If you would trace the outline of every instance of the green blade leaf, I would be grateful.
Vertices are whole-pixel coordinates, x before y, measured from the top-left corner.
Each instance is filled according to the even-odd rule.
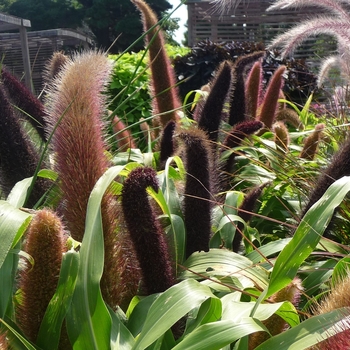
[[[178,321],[190,311],[200,305],[209,298],[216,298],[211,292],[209,288],[192,279],[189,279],[173,286],[159,296],[150,307],[144,326],[132,350],[139,350],[144,349],[153,343]]]
[[[184,264],[185,271],[180,276],[180,278],[196,278],[211,277],[227,277],[225,276],[237,277],[245,287],[258,285],[262,289],[266,288],[268,282],[267,275],[267,271],[258,266],[256,266],[247,258],[239,254],[221,249],[210,249],[210,252],[196,252],[191,255]]]
[[[332,217],[335,208],[339,206],[345,196],[350,189],[350,177],[343,177],[332,184],[327,190],[320,200],[313,205],[305,215],[298,227],[293,238],[286,246],[279,255],[277,259],[271,275],[270,282],[266,298],[270,296],[290,283],[295,276],[300,266],[309,255],[314,250]]]
[[[110,314],[101,296],[100,283],[103,271],[104,261],[104,246],[101,207],[101,201],[105,192],[112,182],[120,173],[125,168],[122,166],[116,166],[107,170],[104,174],[97,182],[93,190],[90,195],[88,203],[84,236],[80,250],[80,263],[78,277],[72,303],[69,314],[67,318],[67,330],[74,349],[87,349],[106,350],[110,348],[110,343],[111,327],[112,323]]]
[[[72,299],[78,273],[79,263],[79,253],[73,251],[69,251],[63,255],[58,285],[55,293],[48,306],[41,324],[36,344],[44,349],[57,349],[59,343],[62,324],[66,315]]]
[[[2,319],[0,319],[0,323],[2,323],[5,327],[12,335],[17,341],[16,345],[16,349],[20,350],[24,349],[29,350],[36,350],[40,349],[38,348],[33,345],[22,335],[14,328],[8,323],[6,322]]]
[[[224,320],[206,324],[199,327],[181,341],[178,345],[173,348],[173,350],[218,350],[227,345],[243,337],[252,333],[265,330],[257,321],[252,318],[246,318],[238,324],[231,320]],[[270,348],[271,350],[276,348]]]
[[[340,308],[325,314],[312,317],[308,319],[296,326],[288,330],[269,339],[255,349],[256,350],[286,349],[291,350],[301,350],[306,349],[317,343],[349,328],[349,316],[350,308]]]
[[[0,248],[0,269],[9,251],[16,243],[23,234],[28,226],[31,220],[31,215],[28,213],[18,209],[5,201],[0,201],[0,239],[1,243]]]

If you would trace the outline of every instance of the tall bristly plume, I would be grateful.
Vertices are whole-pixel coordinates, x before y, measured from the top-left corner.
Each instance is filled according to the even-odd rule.
[[[45,77],[47,82],[49,82],[57,76],[64,66],[67,61],[69,60],[67,56],[62,52],[54,52],[54,53],[51,58],[48,62],[46,66]]]
[[[325,125],[322,123],[316,125],[314,131],[305,139],[303,148],[300,155],[300,158],[308,159],[309,160],[313,160],[316,154],[319,147],[319,142],[321,141]]]
[[[207,98],[203,102],[198,104],[195,111],[194,119],[198,121],[198,127],[203,130],[208,134],[209,140],[217,142],[220,124],[223,118],[225,102],[228,102],[233,84],[233,78],[232,63],[228,61],[223,61],[220,65],[210,86],[210,92]]]
[[[33,176],[39,161],[39,156],[35,148],[22,129],[20,122],[11,104],[7,93],[4,88],[3,84],[0,84],[0,183],[1,189],[6,196],[8,195],[15,184],[25,178]],[[31,207],[44,195],[46,187],[43,182],[37,180],[30,197],[26,205]]]
[[[283,150],[284,152],[288,152],[288,147],[290,142],[289,137],[289,132],[286,126],[283,122],[279,121],[273,124],[274,138],[275,143],[277,147],[277,149]]]
[[[211,171],[211,155],[212,151],[205,132],[198,129],[190,129],[180,133],[179,137],[184,143],[186,148],[185,155],[186,173],[187,171],[183,203],[184,207],[184,217],[186,232],[186,257],[189,257],[193,252],[200,251],[209,251],[209,242],[211,231],[211,194],[212,190]]]
[[[248,66],[252,64],[264,56],[266,52],[260,51],[262,52],[257,52],[238,58],[234,65],[235,80],[236,80],[230,103],[229,124],[233,126],[242,122],[247,119],[246,110],[245,87],[245,83],[244,74]]]
[[[57,122],[58,124],[52,139],[52,146],[55,156],[55,169],[59,175],[64,203],[62,207],[62,213],[67,224],[68,229],[74,239],[81,241],[84,233],[87,202],[90,194],[97,181],[108,168],[109,163],[105,155],[105,145],[103,139],[101,118],[103,114],[104,99],[101,93],[109,77],[111,64],[105,55],[94,52],[88,52],[80,55],[76,54],[66,65],[52,85],[48,95],[48,113],[52,129]]]
[[[247,118],[251,119],[255,119],[256,117],[258,106],[260,105],[262,96],[262,65],[260,61],[255,62],[247,77],[245,85],[246,111]]]
[[[140,265],[144,290],[142,291],[146,294],[151,294],[165,291],[174,284],[174,278],[166,242],[163,230],[150,204],[146,189],[149,187],[158,192],[159,187],[156,176],[156,172],[150,167],[140,167],[131,171],[123,186],[122,195],[122,206],[127,227],[136,252],[136,255]]]
[[[264,123],[266,127],[271,128],[273,123],[275,119],[276,113],[278,106],[278,101],[280,94],[280,92],[283,86],[283,74],[286,68],[285,66],[280,66],[274,73],[270,80],[265,93],[262,103],[260,113],[258,117],[259,120]]]
[[[44,118],[45,114],[44,106],[39,99],[35,97],[27,87],[23,84],[13,75],[10,72],[3,68],[1,71],[1,80],[12,102],[19,110],[23,112],[24,117],[28,120],[37,131],[40,136],[42,140],[46,140],[46,123]]]
[[[169,58],[166,53],[164,45],[164,38],[159,26],[157,27],[158,20],[155,14],[149,6],[149,5],[142,0],[132,0],[132,1],[142,13],[142,20],[144,28],[144,32],[147,32],[146,39],[146,45],[148,48],[151,73],[151,90],[153,97],[153,114],[155,115],[161,113],[160,118],[161,123],[164,127],[170,120],[178,120],[177,112],[175,110],[181,108],[181,102],[178,96],[174,71]]]
[[[110,75],[112,64],[104,54],[92,51],[76,55],[66,63],[51,87],[47,97],[49,119],[53,127],[58,123],[52,139],[52,146],[55,157],[54,168],[59,176],[59,183],[62,193],[62,203],[60,210],[68,230],[74,239],[82,241],[85,228],[85,224],[87,205],[90,194],[97,181],[104,173],[110,165],[105,152],[105,145],[103,139],[102,118],[105,109],[105,97],[101,93]],[[117,233],[117,219],[120,210],[113,195],[107,191],[102,200],[101,208],[103,223],[105,254],[105,266],[101,284],[102,294],[107,303],[114,309],[120,301],[120,289],[122,284],[119,279],[121,273],[120,268],[132,268],[128,262],[131,258],[131,253],[119,247],[123,244],[121,237]],[[136,273],[130,273],[130,280],[135,279],[136,284]],[[119,264],[116,264],[116,255],[118,251]]]
[[[47,307],[56,290],[62,258],[65,248],[65,235],[64,228],[60,219],[55,213],[46,209],[37,212],[31,223],[27,233],[24,251],[33,258],[33,266],[28,261],[26,269],[21,271],[19,279],[19,286],[23,294],[23,299],[19,306],[18,315],[20,326],[23,332],[31,341],[35,342],[38,335],[39,329]]]

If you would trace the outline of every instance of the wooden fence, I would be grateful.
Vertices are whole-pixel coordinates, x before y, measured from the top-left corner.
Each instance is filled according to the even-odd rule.
[[[222,15],[214,7],[212,0],[187,0],[188,12],[188,36],[189,46],[193,46],[200,41],[207,39],[215,42],[230,41],[237,41],[262,42],[267,45],[276,35],[281,33],[295,24],[312,16],[315,12],[316,8],[310,8],[298,10],[278,10],[271,12],[266,12],[267,7],[271,4],[271,0],[241,0],[236,9]],[[295,56],[298,57],[322,56],[326,50],[329,53],[335,49],[335,39],[325,36],[315,39],[309,39],[296,51]],[[321,10],[317,7],[317,14]]]

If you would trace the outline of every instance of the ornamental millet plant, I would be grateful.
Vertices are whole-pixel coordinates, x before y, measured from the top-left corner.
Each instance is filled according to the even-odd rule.
[[[22,300],[18,307],[17,316],[21,330],[32,342],[36,341],[41,323],[48,305],[56,290],[62,258],[62,254],[66,251],[66,245],[67,235],[61,220],[52,210],[44,209],[37,212],[34,216],[26,235],[26,242],[23,250],[34,260],[26,263],[26,268],[20,272],[19,281],[19,287],[23,295]]]
[[[164,43],[165,43],[163,34],[158,25],[158,20],[155,14],[148,4],[142,0],[131,0],[141,12],[145,35],[146,46],[148,49],[150,69],[151,69],[151,92],[154,97],[152,101],[152,110],[154,117],[159,115],[159,119],[163,127],[171,120],[178,120],[177,110],[181,108],[181,102],[177,90],[174,72],[169,58],[166,53]]]
[[[48,91],[47,99],[49,123],[53,132],[51,146],[54,156],[54,169],[59,177],[59,186],[62,193],[61,203],[58,209],[72,237],[76,240],[81,242],[84,234],[87,204],[91,192],[97,181],[111,165],[106,154],[106,147],[103,135],[103,118],[105,111],[105,97],[101,94],[107,83],[111,73],[112,63],[104,54],[92,51],[76,55],[67,62],[54,80]],[[120,247],[123,243],[122,235],[118,235],[118,223],[117,219],[121,210],[114,195],[108,190],[103,198],[101,206],[103,225],[105,252],[105,266],[102,281],[102,292],[107,303],[114,309],[121,302],[120,298],[129,293],[123,289],[131,284],[138,285],[138,275],[129,262],[133,260],[133,250]],[[120,282],[120,276],[128,275],[128,283]],[[124,274],[124,268],[130,269],[130,273]]]

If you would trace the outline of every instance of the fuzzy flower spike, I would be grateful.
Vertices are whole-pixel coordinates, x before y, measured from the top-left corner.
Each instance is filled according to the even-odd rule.
[[[167,246],[162,228],[157,220],[153,209],[150,204],[146,190],[148,186],[157,191],[159,187],[156,176],[156,172],[150,167],[139,167],[131,171],[124,183],[122,195],[122,205],[125,219],[130,237],[133,243],[142,273],[143,286],[145,294],[151,294],[165,291],[174,284],[174,279]]]
[[[132,0],[136,7],[141,11],[144,30],[147,33],[146,38],[146,44],[148,48],[151,72],[151,92],[154,97],[153,102],[153,114],[156,115],[161,113],[160,118],[162,126],[164,126],[171,120],[178,120],[177,112],[174,110],[181,107],[181,102],[178,96],[176,85],[175,74],[165,50],[163,33],[159,29],[157,26],[158,20],[155,14],[146,2],[142,0]]]

